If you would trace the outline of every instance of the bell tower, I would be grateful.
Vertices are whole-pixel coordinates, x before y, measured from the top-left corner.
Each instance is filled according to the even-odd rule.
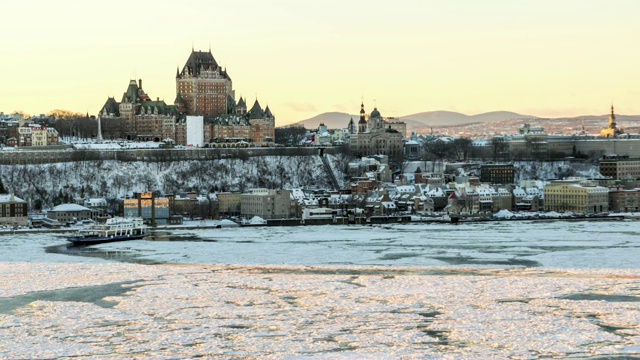
[[[363,101],[361,104],[360,117],[360,119],[358,123],[358,131],[359,133],[363,133],[366,132],[367,126],[367,122],[364,107]]]

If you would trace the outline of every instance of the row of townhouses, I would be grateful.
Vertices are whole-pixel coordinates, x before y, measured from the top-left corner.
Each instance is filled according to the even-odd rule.
[[[49,118],[42,115],[31,117],[26,120],[22,114],[14,114],[6,115],[0,112],[0,141],[6,145],[11,147],[50,146],[59,144],[59,135],[57,131],[54,127],[45,125],[50,123]]]

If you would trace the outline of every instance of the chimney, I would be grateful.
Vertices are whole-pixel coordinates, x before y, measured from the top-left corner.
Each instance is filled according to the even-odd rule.
[[[142,89],[142,81],[140,78],[138,82],[139,82],[139,89]]]

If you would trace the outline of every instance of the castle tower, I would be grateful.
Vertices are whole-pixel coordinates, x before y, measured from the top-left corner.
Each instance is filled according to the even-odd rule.
[[[215,117],[219,115],[228,113],[228,97],[235,100],[235,96],[232,86],[232,82],[226,70],[220,67],[214,58],[210,51],[206,52],[192,50],[191,54],[181,71],[178,71],[176,78],[176,89],[177,97],[181,98],[184,103],[185,111],[186,115],[202,115],[208,117]]]

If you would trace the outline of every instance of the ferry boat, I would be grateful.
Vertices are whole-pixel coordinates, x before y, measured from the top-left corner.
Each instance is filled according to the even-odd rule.
[[[144,238],[147,233],[147,226],[143,223],[143,219],[139,217],[133,218],[114,217],[109,219],[103,224],[93,224],[79,230],[72,236],[66,239],[70,242],[77,245],[86,245],[103,243],[121,241],[140,239]]]

